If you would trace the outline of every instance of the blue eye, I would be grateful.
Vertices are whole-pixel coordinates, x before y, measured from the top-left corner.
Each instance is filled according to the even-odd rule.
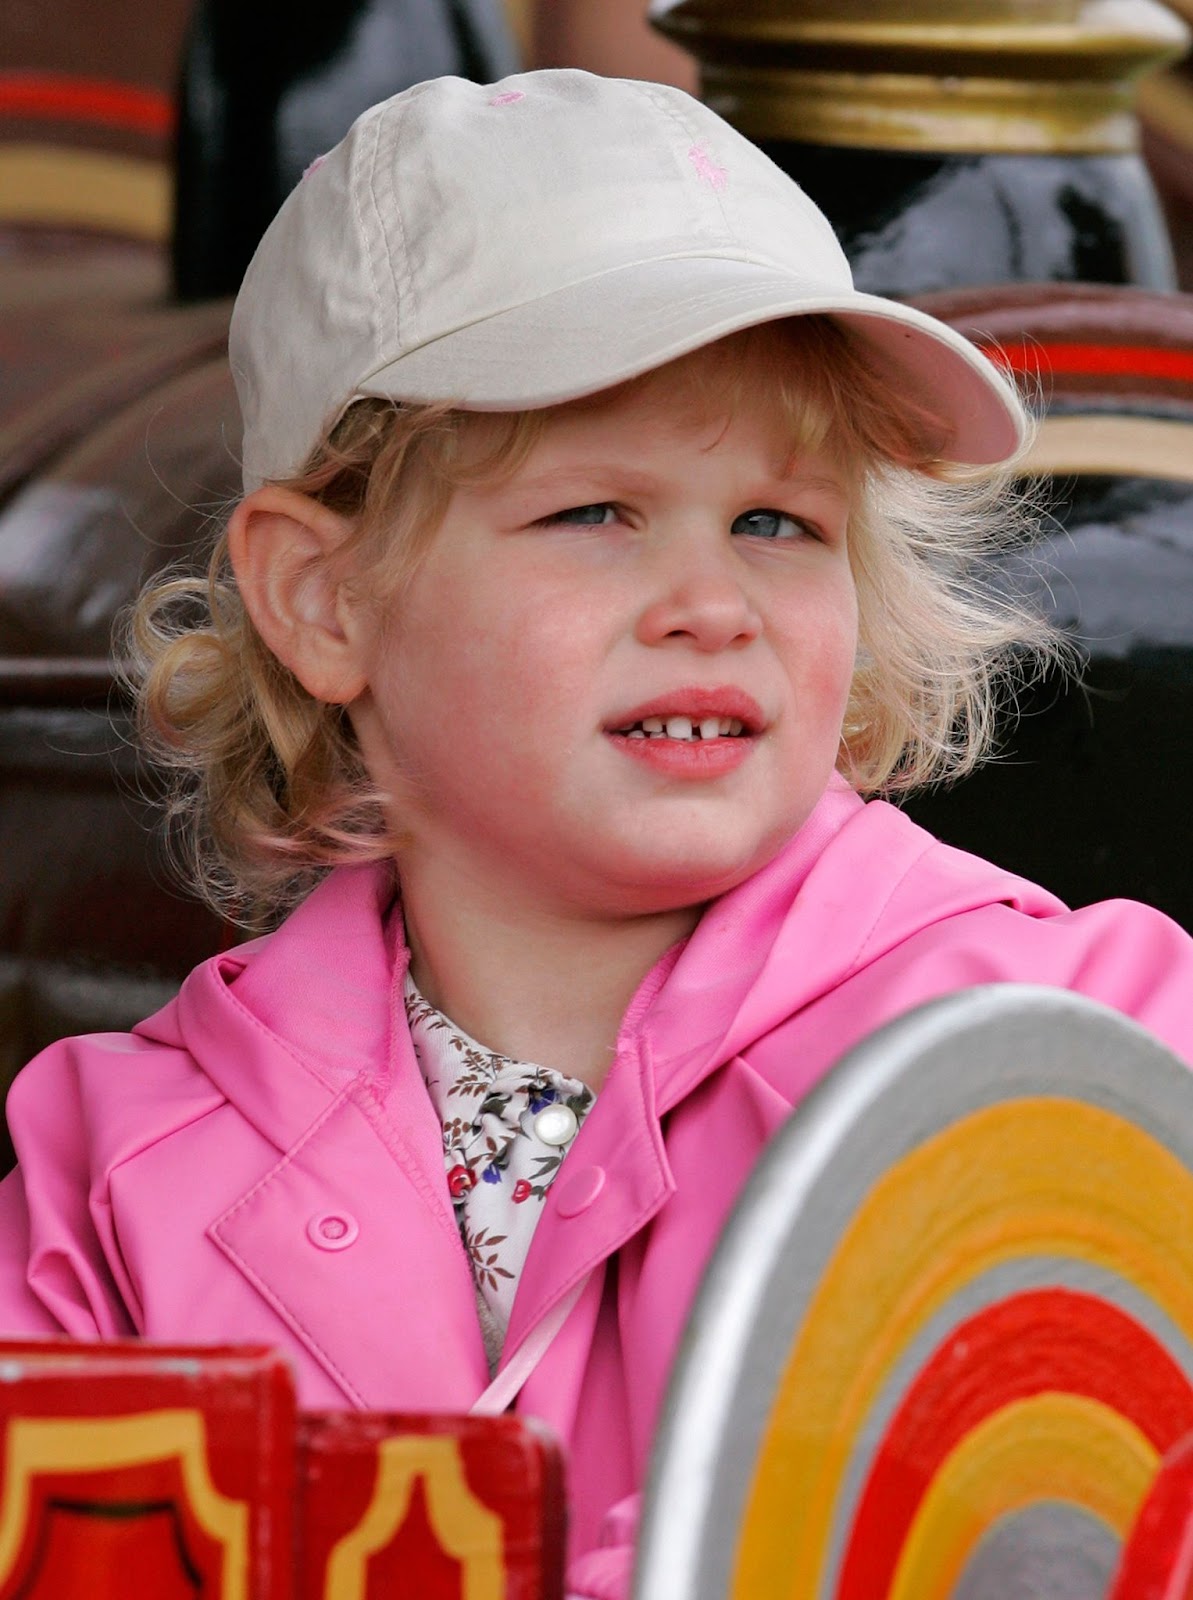
[[[758,538],[777,541],[794,539],[806,534],[816,535],[812,525],[803,520],[773,509],[760,508],[743,513],[734,520],[730,530],[732,534],[752,536]]]
[[[568,508],[551,514],[541,519],[543,525],[563,523],[578,526],[602,526],[616,519],[616,509],[611,503],[603,502]]]

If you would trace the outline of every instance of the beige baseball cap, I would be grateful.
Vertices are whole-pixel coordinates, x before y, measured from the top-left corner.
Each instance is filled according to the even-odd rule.
[[[520,74],[486,86],[450,77],[427,81],[367,110],[337,147],[312,165],[264,235],[235,301],[229,350],[244,420],[243,466],[246,489],[298,472],[323,434],[358,396],[454,404],[469,410],[534,410],[600,391],[745,327],[800,314],[831,313],[864,341],[905,392],[942,420],[946,459],[975,464],[1003,460],[1020,448],[1026,415],[1009,381],[964,337],[912,307],[854,290],[848,263],[825,216],[773,162],[700,102],[672,87],[556,69]]]

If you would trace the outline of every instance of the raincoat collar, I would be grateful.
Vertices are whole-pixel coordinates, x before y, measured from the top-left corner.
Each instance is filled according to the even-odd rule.
[[[402,982],[409,960],[399,916],[388,916],[396,892],[388,866],[343,867],[332,872],[275,933],[212,958],[189,975],[176,1001],[136,1029],[147,1038],[187,1048],[225,1097],[281,1150],[288,1148],[339,1093],[363,1076],[378,1099],[417,1070],[402,1006]],[[666,1110],[693,1087],[704,1072],[779,1019],[755,991],[771,959],[774,939],[829,842],[866,807],[839,779],[831,786],[802,830],[770,865],[708,907],[687,943],[668,952],[643,979],[620,1027],[615,1073],[650,1063],[652,1115]],[[785,973],[782,990],[787,1013],[833,976],[818,963]],[[915,830],[919,850],[928,839]]]

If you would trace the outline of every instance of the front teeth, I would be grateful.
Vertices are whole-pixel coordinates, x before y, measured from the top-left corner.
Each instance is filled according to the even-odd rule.
[[[648,717],[626,731],[629,738],[666,738],[688,742],[697,739],[709,740],[720,737],[739,736],[743,731],[743,723],[737,718],[706,718],[694,723],[691,718],[684,716],[673,716],[665,719],[658,717]]]

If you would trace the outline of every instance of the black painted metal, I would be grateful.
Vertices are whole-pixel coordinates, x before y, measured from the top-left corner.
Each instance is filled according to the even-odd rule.
[[[843,148],[771,141],[761,147],[807,191],[833,222],[852,264],[859,289],[902,296],[990,283],[1062,281],[1126,284],[1166,291],[1177,287],[1172,253],[1158,198],[1141,159],[1134,155],[936,154]]]
[[[1090,656],[1081,686],[1046,685],[1030,694],[1000,760],[948,791],[920,797],[906,809],[940,836],[1042,882],[1074,906],[1117,895],[1149,901],[1193,930],[1193,853],[1188,844],[1193,775],[1193,485],[1144,477],[1090,477],[1057,484],[1052,508],[1058,524],[1039,553],[1055,616],[1084,646]]]
[[[309,162],[340,139],[358,114],[377,101],[427,78],[450,73],[484,82],[517,69],[516,55],[499,0],[341,0],[321,8],[302,6],[300,14],[282,0],[199,0],[192,22],[181,83],[173,260],[175,288],[179,298],[192,300],[234,293],[261,234]]]

